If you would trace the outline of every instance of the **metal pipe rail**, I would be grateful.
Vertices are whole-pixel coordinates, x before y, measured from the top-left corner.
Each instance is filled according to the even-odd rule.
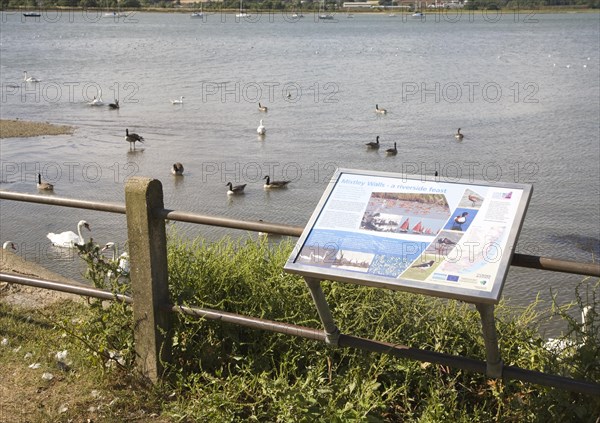
[[[340,334],[338,346],[348,348],[356,348],[374,353],[387,354],[400,358],[418,360],[484,374],[486,370],[486,362],[459,356],[441,353],[344,334]],[[168,312],[176,313],[248,327],[254,329],[263,330],[320,341],[326,343],[326,335],[324,331],[312,328],[215,310],[211,309],[167,304],[160,308]],[[510,379],[517,379],[525,382],[558,388],[591,395],[600,396],[600,384],[572,379],[543,373],[511,366],[503,366],[503,377]],[[20,284],[108,300],[117,300],[132,304],[134,300],[128,296],[94,288],[67,284],[4,273],[0,273],[0,281]]]
[[[237,229],[268,233],[278,235],[298,237],[302,234],[304,227],[261,222],[254,222],[171,210],[162,208],[152,211],[158,217],[178,221]],[[511,265],[521,267],[583,275],[600,277],[600,263],[584,263],[538,256],[515,253],[512,258]],[[19,193],[0,190],[0,199],[29,202],[35,203],[108,212],[126,214],[125,204],[108,203]]]

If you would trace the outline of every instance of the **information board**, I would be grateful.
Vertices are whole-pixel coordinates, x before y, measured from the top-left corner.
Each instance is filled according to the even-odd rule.
[[[337,169],[331,181],[285,266],[285,270],[313,278],[339,281],[458,299],[476,303],[497,303],[499,299],[532,191],[532,185],[505,183],[494,183],[462,180],[450,182],[391,173],[344,169]]]

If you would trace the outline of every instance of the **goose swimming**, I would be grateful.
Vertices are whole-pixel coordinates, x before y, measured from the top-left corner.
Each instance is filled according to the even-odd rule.
[[[287,186],[291,181],[271,181],[269,176],[268,175],[262,178],[266,180],[264,187],[266,189],[271,189],[286,188]]]
[[[267,106],[262,106],[260,102],[259,101],[258,106],[259,111],[263,112],[267,112],[268,110]]]
[[[183,174],[184,170],[182,163],[178,162],[177,162],[172,165],[171,173],[175,175],[180,176]]]
[[[458,128],[456,135],[455,133],[455,137],[457,140],[461,140],[465,137],[464,136],[460,131],[461,131],[461,128]]]
[[[230,195],[236,195],[243,194],[246,184],[234,186],[231,182],[229,182],[225,185],[229,187],[228,188],[227,194]]]
[[[369,142],[365,144],[369,149],[377,149],[380,147],[379,140],[379,136],[376,136],[376,141],[374,142]]]
[[[114,102],[115,103],[110,103],[109,106],[110,109],[119,109],[120,107],[119,102],[116,98]]]
[[[42,182],[41,178],[41,174],[38,173],[38,181],[37,186],[38,190],[52,191],[54,188],[55,187],[51,184],[46,182]]]
[[[382,108],[380,108],[379,109],[378,104],[376,104],[375,109],[376,112],[380,114],[386,114],[387,112],[387,110]]]
[[[387,155],[396,155],[397,153],[397,145],[395,141],[394,143],[394,147],[392,148],[387,149],[386,152]]]

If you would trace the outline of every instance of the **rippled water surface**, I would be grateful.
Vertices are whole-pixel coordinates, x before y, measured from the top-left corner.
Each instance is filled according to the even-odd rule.
[[[516,251],[587,262],[598,257],[600,236],[599,21],[596,14],[528,15],[523,14],[427,16],[425,21],[382,15],[337,15],[336,21],[317,21],[312,14],[294,22],[279,14],[263,15],[254,22],[236,20],[233,15],[209,15],[202,21],[185,14],[137,14],[118,20],[71,12],[58,15],[48,12],[40,19],[24,20],[18,13],[1,15],[1,117],[75,125],[75,135],[1,140],[1,189],[36,194],[34,176],[39,168],[45,179],[56,184],[55,196],[114,202],[124,201],[123,182],[131,174],[161,179],[167,208],[247,219],[305,225],[336,167],[430,174],[437,170],[447,181],[456,177],[529,183],[535,188]],[[125,217],[93,212],[5,201],[1,202],[1,240],[13,239],[27,257],[39,260],[55,270],[73,275],[81,272],[79,262],[57,255],[45,237],[46,233],[74,230],[77,220],[87,219],[98,242],[126,241]],[[561,301],[570,301],[581,277],[512,268],[503,293],[515,303],[528,305],[539,293],[549,301],[551,287]],[[262,175],[293,180],[288,190],[268,193],[262,189]],[[397,142],[399,154],[392,158],[363,148],[378,135],[385,147]],[[180,232],[217,238],[228,232],[217,228],[180,225]],[[86,103],[100,92],[106,104],[119,97],[121,109],[93,108]],[[247,183],[246,196],[232,199],[226,195],[226,182]],[[124,139],[126,127],[147,139],[133,153]],[[177,179],[170,174],[170,165],[177,160],[185,165],[185,176]],[[23,70],[43,81],[37,84],[23,83]],[[268,134],[259,140],[255,130],[262,118]],[[460,126],[466,138],[458,144],[452,136]],[[385,116],[374,113],[375,103],[389,111]],[[172,105],[169,100],[184,96],[184,105]],[[258,112],[258,101],[269,107],[268,113]]]

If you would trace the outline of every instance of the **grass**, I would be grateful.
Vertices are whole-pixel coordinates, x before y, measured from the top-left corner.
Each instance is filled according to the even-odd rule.
[[[481,375],[441,366],[348,349],[338,349],[314,341],[177,315],[174,322],[172,360],[167,381],[155,386],[145,385],[135,373],[130,308],[122,304],[93,302],[89,306],[69,304],[26,314],[3,306],[0,310],[0,336],[10,340],[10,346],[0,347],[0,370],[11,378],[2,378],[1,421],[12,422],[5,410],[17,413],[24,397],[12,395],[12,409],[4,397],[14,384],[23,388],[30,400],[27,421],[66,421],[70,418],[89,418],[96,422],[129,421],[175,422],[220,421],[320,422],[379,421],[433,422],[544,421],[593,421],[600,413],[600,401],[588,396],[512,381],[490,380]],[[174,233],[168,245],[171,301],[318,328],[321,324],[302,278],[281,271],[293,245],[285,242],[277,246],[251,240],[208,242],[183,240]],[[327,281],[323,286],[335,320],[344,333],[479,359],[485,358],[479,318],[473,306],[460,302]],[[592,329],[585,336],[585,347],[565,357],[546,350],[536,328],[540,317],[534,305],[520,310],[501,303],[496,310],[501,353],[506,364],[594,381],[600,381],[598,315],[592,312]],[[90,277],[99,285],[126,292],[127,284],[105,276],[113,264],[98,260],[94,246],[86,257],[91,266]],[[599,283],[587,279],[580,287],[576,298],[596,304]],[[23,360],[24,351],[30,351],[55,378],[48,383],[40,379],[42,370],[28,369],[31,360]],[[67,369],[57,364],[55,353],[67,349],[72,362]],[[582,327],[573,320],[569,337],[582,340]]]

